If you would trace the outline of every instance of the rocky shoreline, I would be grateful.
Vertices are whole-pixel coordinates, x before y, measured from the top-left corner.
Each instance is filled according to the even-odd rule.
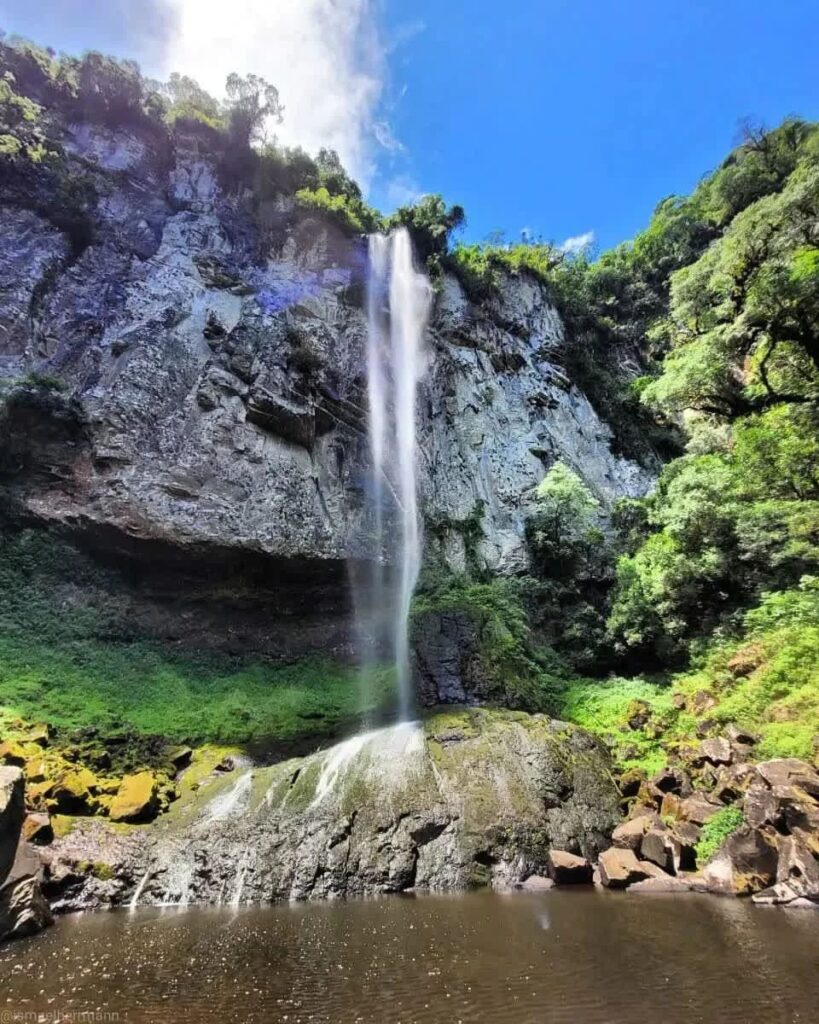
[[[706,740],[650,779],[632,769],[615,780],[605,747],[582,730],[537,714],[474,708],[433,713],[422,725],[409,723],[365,733],[314,754],[264,767],[213,750],[185,751],[172,802],[157,819],[156,788],[124,781],[112,799],[82,815],[50,817],[58,799],[24,794],[24,771],[13,764],[0,768],[0,937],[26,936],[48,925],[56,913],[120,906],[263,902],[480,887],[546,889],[554,885],[591,884],[635,894],[700,892],[749,897],[756,903],[819,909],[819,773],[808,763],[791,757],[753,762],[753,737],[735,728]],[[111,805],[140,790],[127,822],[110,813]]]

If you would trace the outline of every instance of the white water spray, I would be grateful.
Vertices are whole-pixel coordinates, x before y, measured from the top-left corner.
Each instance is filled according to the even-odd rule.
[[[396,666],[400,720],[407,721],[412,709],[408,627],[411,601],[420,568],[422,539],[418,512],[416,472],[416,392],[422,364],[422,344],[432,293],[427,279],[415,269],[410,237],[406,228],[399,228],[388,237],[371,235],[369,247],[367,379],[372,472],[371,491],[374,504],[374,539],[377,558],[369,584],[370,630],[375,633],[376,645],[385,646],[379,623],[390,617],[388,643]],[[393,542],[392,532],[388,535],[383,506],[388,495],[393,499],[399,523],[398,575],[389,587],[382,560]],[[385,328],[389,322],[389,345]]]

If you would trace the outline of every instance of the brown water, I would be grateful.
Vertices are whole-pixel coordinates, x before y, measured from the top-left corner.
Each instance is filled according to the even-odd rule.
[[[98,913],[64,919],[42,936],[0,949],[0,1021],[68,1020],[138,1022],[286,1022],[290,1024],[409,1024],[413,1022],[511,1024],[764,1024],[819,1021],[819,913],[754,907],[741,901],[696,896],[670,897],[558,891],[541,894],[478,894],[286,906]]]

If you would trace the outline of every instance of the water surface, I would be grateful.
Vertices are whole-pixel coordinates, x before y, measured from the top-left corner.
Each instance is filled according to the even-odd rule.
[[[819,1018],[819,913],[755,907],[742,901],[701,896],[633,896],[585,891],[500,895],[492,893],[264,907],[159,909],[90,914],[65,918],[43,936],[0,948],[0,1020],[67,1020],[146,1021],[317,1024],[473,1024],[634,1024],[635,1020],[665,1024],[814,1024]]]

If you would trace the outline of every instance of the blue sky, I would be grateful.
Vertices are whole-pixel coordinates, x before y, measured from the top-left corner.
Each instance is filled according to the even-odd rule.
[[[125,0],[0,0],[0,26],[62,49],[98,48],[138,58],[152,75],[180,66],[215,91],[227,65],[263,74],[280,87],[286,107],[284,140],[314,148],[324,140],[340,149],[382,209],[420,192],[438,191],[467,209],[469,240],[501,229],[512,239],[524,228],[555,242],[593,231],[597,248],[605,248],[631,236],[645,224],[657,200],[670,193],[690,191],[702,174],[717,164],[735,140],[739,120],[748,115],[773,125],[789,112],[819,118],[819,0],[506,0],[412,0]]]

